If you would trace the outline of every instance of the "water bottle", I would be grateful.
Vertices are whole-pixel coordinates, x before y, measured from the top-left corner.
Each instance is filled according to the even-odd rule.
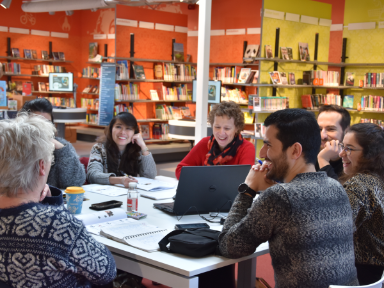
[[[127,211],[129,212],[138,210],[138,198],[137,183],[135,182],[130,182],[127,194]]]

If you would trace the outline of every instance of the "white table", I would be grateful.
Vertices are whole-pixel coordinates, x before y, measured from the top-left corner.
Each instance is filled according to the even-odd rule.
[[[183,287],[198,288],[198,274],[239,262],[237,288],[244,288],[254,287],[256,268],[256,257],[265,254],[269,253],[269,248],[268,243],[264,243],[258,247],[254,254],[238,259],[228,259],[224,257],[216,256],[209,256],[201,258],[194,258],[178,254],[162,252],[157,252],[149,253],[115,241],[99,236],[93,236],[100,242],[108,247],[115,259],[117,268],[131,273],[163,284],[175,288]],[[194,223],[199,222],[203,223],[206,222],[197,215],[193,215],[185,216],[179,221],[173,216],[154,208],[153,203],[171,202],[172,199],[166,200],[154,201],[140,196],[138,206],[140,212],[148,214],[147,218],[138,221],[145,221],[151,224],[169,229],[170,231],[174,230],[174,225],[178,223]],[[95,213],[87,208],[92,204],[107,201],[115,199],[126,203],[126,196],[117,197],[113,198],[99,194],[86,192],[86,198],[91,199],[88,201],[84,201],[82,213]],[[221,230],[223,226],[213,223],[208,223],[212,229]],[[162,180],[169,177],[159,176],[155,179]]]

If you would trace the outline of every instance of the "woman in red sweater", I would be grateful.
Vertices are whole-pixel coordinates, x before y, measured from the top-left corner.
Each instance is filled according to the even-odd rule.
[[[188,154],[179,164],[176,169],[176,176],[178,180],[183,166],[200,166],[223,165],[254,165],[255,159],[255,148],[253,144],[243,139],[241,135],[244,125],[244,116],[238,104],[231,102],[223,102],[214,106],[209,115],[209,120],[213,130],[213,135],[202,139]]]

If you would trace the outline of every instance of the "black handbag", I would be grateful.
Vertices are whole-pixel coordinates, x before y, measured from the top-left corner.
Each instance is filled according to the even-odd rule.
[[[165,252],[172,253],[177,253],[193,257],[202,257],[211,254],[215,254],[220,255],[218,247],[218,238],[221,231],[218,231],[206,228],[195,228],[197,229],[179,230],[175,230],[166,235],[159,243],[160,250]],[[168,243],[170,243],[170,248],[167,247]]]

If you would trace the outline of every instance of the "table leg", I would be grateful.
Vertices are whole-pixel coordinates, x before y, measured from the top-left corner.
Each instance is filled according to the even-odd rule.
[[[246,288],[255,287],[256,273],[256,257],[238,263],[238,275],[237,288]]]

